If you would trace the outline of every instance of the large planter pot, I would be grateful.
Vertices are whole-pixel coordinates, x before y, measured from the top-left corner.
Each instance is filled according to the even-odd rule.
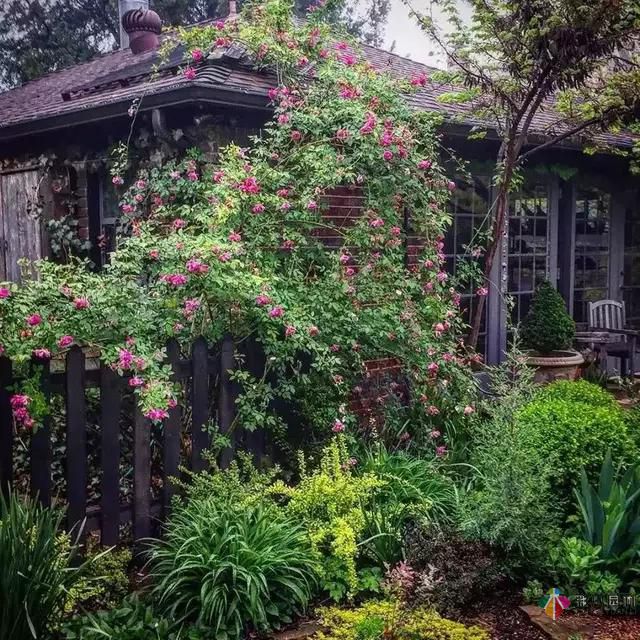
[[[536,382],[545,383],[552,382],[556,380],[573,380],[577,378],[582,364],[584,363],[584,358],[580,353],[570,350],[564,351],[556,351],[543,355],[533,351],[528,353],[527,360],[528,365],[536,368],[535,379]]]

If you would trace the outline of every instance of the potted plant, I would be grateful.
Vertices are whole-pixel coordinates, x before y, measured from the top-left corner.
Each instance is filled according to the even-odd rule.
[[[575,322],[567,312],[563,298],[549,282],[545,281],[539,285],[533,296],[530,309],[522,324],[521,335],[524,345],[528,350],[528,364],[537,368],[535,379],[539,382],[548,382],[559,379],[575,379],[584,360],[581,354],[571,348],[575,335]]]

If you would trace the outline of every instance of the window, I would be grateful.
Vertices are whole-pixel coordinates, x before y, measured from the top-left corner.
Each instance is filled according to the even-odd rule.
[[[533,294],[537,286],[548,277],[549,247],[549,191],[547,183],[536,183],[525,186],[509,199],[508,229],[507,292],[513,299],[512,320],[514,325],[522,321],[528,312]]]
[[[474,241],[474,236],[480,229],[486,229],[488,212],[491,203],[490,196],[490,181],[489,177],[474,176],[470,178],[459,178],[456,182],[457,187],[449,201],[452,223],[445,238],[445,250],[447,271],[452,275],[456,276],[458,259],[468,253],[466,247]],[[462,305],[463,317],[466,322],[470,322],[471,316],[476,298],[474,293],[481,283],[465,283],[465,288],[460,290],[462,294]],[[486,356],[486,328],[487,306],[486,303],[477,346],[477,351]]]
[[[598,188],[578,185],[576,195],[575,244],[574,306],[573,315],[576,322],[588,323],[588,303],[608,297],[609,281],[610,195]]]

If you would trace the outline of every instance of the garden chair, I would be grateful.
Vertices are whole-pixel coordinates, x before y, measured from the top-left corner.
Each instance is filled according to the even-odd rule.
[[[635,377],[635,354],[640,332],[626,328],[625,303],[613,300],[601,300],[596,302],[589,302],[588,306],[589,324],[589,331],[595,333],[593,342],[594,348],[599,354],[600,364],[607,370],[607,357],[620,358],[620,373],[622,377]]]

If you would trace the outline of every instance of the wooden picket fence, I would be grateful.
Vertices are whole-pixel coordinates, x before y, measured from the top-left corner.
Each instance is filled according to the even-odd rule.
[[[168,512],[175,488],[169,479],[178,476],[181,464],[199,472],[207,465],[202,453],[210,447],[209,422],[214,419],[221,433],[228,433],[235,415],[238,386],[231,378],[236,356],[233,339],[227,335],[213,348],[201,337],[193,342],[189,359],[181,357],[177,342],[171,341],[167,346],[168,361],[172,367],[174,380],[186,385],[190,392],[184,406],[179,405],[169,411],[169,417],[164,421],[161,435],[162,481],[159,501],[152,499],[151,453],[151,424],[135,404],[133,423],[133,498],[123,505],[120,494],[120,436],[123,399],[128,392],[127,379],[105,366],[88,367],[84,352],[77,346],[67,352],[65,370],[53,372],[48,362],[42,367],[41,388],[47,398],[53,393],[62,393],[65,399],[66,441],[65,461],[67,525],[70,530],[84,522],[84,533],[99,530],[102,545],[113,545],[121,542],[121,525],[130,523],[134,541],[148,537]],[[10,404],[11,387],[14,382],[11,361],[0,357],[0,488],[7,495],[14,480],[13,456],[16,436]],[[51,418],[46,417],[43,425],[31,436],[29,452],[31,493],[45,506],[52,502],[52,467]],[[100,505],[88,508],[87,402],[85,392],[88,387],[99,387],[100,473]],[[258,345],[245,340],[242,356],[248,369],[258,374],[264,370],[264,357]],[[183,414],[186,410],[191,413],[190,460],[181,459]],[[264,454],[264,433],[247,434],[242,446],[259,458]],[[221,465],[226,466],[233,455],[233,447],[221,453]]]

